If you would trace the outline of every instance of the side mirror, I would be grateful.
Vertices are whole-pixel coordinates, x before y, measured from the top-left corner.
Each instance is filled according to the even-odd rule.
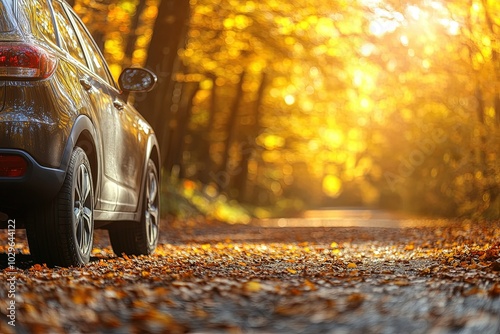
[[[149,92],[154,88],[157,81],[157,76],[152,72],[146,69],[142,68],[125,68],[120,75],[118,81],[121,90],[127,93],[132,92]]]

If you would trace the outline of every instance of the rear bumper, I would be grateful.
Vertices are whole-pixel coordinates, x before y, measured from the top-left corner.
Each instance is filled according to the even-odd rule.
[[[11,149],[0,149],[0,154],[4,154],[17,155],[22,157],[29,163],[25,174],[20,177],[0,177],[0,211],[4,212],[8,214],[17,211],[26,211],[35,206],[48,202],[54,198],[60,189],[64,181],[66,171],[58,169],[45,167],[36,162],[31,155],[21,150]]]

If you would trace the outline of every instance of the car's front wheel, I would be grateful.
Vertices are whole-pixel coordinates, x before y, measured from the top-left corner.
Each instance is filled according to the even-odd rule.
[[[159,214],[160,194],[159,175],[155,163],[149,159],[147,166],[145,183],[143,187],[143,202],[141,214],[141,221],[138,223],[134,222],[121,224],[117,223],[109,228],[109,236],[112,247],[115,254],[120,255],[124,253],[130,255],[149,255],[153,253],[157,247],[159,236]]]
[[[27,227],[27,234],[31,254],[37,262],[60,266],[76,266],[85,264],[89,262],[93,243],[94,219],[93,221],[94,199],[92,173],[89,161],[83,149],[76,147],[72,154],[64,183],[55,199],[48,205],[37,209]]]

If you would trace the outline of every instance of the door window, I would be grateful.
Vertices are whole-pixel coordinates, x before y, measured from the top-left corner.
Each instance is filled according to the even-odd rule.
[[[71,55],[75,59],[81,63],[88,67],[84,54],[82,47],[76,34],[65,12],[61,6],[58,2],[54,2],[53,4],[55,16],[58,28],[60,39],[61,47]]]
[[[74,21],[82,39],[82,46],[86,49],[91,70],[110,85],[115,86],[114,81],[111,77],[108,70],[107,65],[99,50],[94,41],[79,19],[74,15]]]

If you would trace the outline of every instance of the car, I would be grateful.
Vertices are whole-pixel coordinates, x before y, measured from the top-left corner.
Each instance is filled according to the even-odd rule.
[[[148,255],[154,252],[158,245],[160,214],[160,154],[158,141],[152,128],[133,106],[130,93],[146,93],[155,87],[157,77],[151,71],[138,67],[125,68],[116,82],[93,37],[70,6],[63,0],[0,0],[0,219],[3,229],[15,222],[16,228],[26,229],[30,252],[37,263],[64,267],[85,265],[92,257],[94,229],[107,229],[112,247],[116,254]]]

